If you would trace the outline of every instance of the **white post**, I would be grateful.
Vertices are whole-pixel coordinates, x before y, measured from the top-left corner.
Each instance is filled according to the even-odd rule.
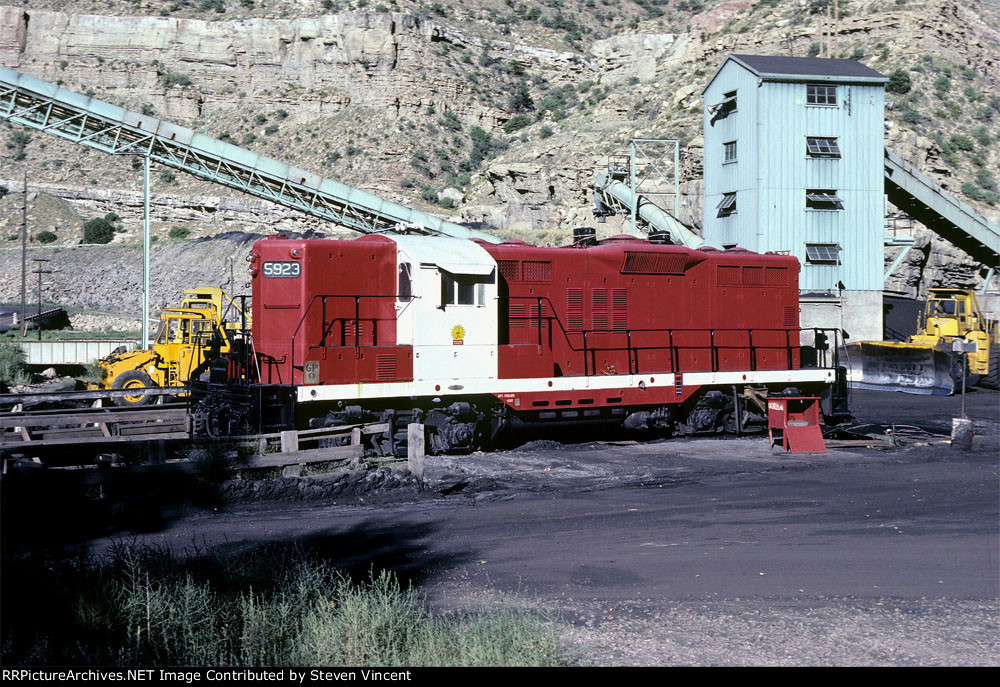
[[[409,423],[407,429],[408,470],[419,480],[422,481],[424,473],[425,441],[424,425],[420,423]]]

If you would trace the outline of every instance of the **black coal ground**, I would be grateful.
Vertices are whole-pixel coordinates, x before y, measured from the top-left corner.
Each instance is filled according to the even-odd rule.
[[[768,447],[766,438],[563,443],[542,438],[503,452],[428,458],[423,484],[405,473],[405,464],[372,464],[365,470],[300,479],[224,481],[210,507],[190,506],[140,533],[140,541],[181,551],[190,546],[242,551],[279,542],[300,544],[351,570],[389,568],[421,591],[434,609],[472,608],[493,603],[515,604],[555,614],[557,627],[584,665],[1000,665],[1000,509],[996,496],[1000,488],[1000,394],[976,390],[965,401],[979,433],[970,452],[945,444],[952,417],[959,416],[961,399],[857,392],[852,400],[858,424],[893,430],[907,438],[897,447],[880,443],[810,455],[789,455]],[[97,551],[132,532],[118,530],[90,541]]]

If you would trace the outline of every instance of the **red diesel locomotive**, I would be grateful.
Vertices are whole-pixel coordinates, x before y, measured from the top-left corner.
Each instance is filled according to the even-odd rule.
[[[844,394],[828,332],[799,330],[798,261],[786,255],[684,248],[627,236],[581,241],[569,247],[542,248],[515,241],[498,243],[438,237],[376,235],[345,241],[271,237],[255,244],[250,257],[253,302],[252,353],[244,366],[229,364],[228,375],[254,384],[243,396],[231,393],[211,407],[217,432],[250,418],[263,426],[317,426],[368,421],[387,422],[390,430],[375,440],[379,451],[400,453],[406,423],[421,421],[428,430],[427,445],[436,451],[468,450],[485,446],[510,427],[607,422],[668,431],[740,430],[766,412],[766,395],[787,392],[821,396],[827,416],[844,412]]]

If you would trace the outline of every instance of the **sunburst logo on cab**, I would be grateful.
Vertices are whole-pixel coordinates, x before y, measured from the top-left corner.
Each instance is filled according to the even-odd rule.
[[[451,333],[453,341],[453,345],[463,345],[466,332],[462,325],[456,325],[452,328]]]

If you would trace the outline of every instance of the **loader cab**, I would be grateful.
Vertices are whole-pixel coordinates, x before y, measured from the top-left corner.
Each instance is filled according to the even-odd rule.
[[[984,322],[974,295],[971,291],[955,289],[930,289],[924,313],[922,327],[927,333],[946,338],[964,337],[968,332],[982,329]]]
[[[228,352],[230,347],[224,328],[216,326],[213,316],[214,309],[202,308],[165,309],[161,314],[160,326],[154,341],[153,349],[164,367],[159,371],[163,378],[153,381],[161,386],[183,384],[200,372],[206,359]]]

